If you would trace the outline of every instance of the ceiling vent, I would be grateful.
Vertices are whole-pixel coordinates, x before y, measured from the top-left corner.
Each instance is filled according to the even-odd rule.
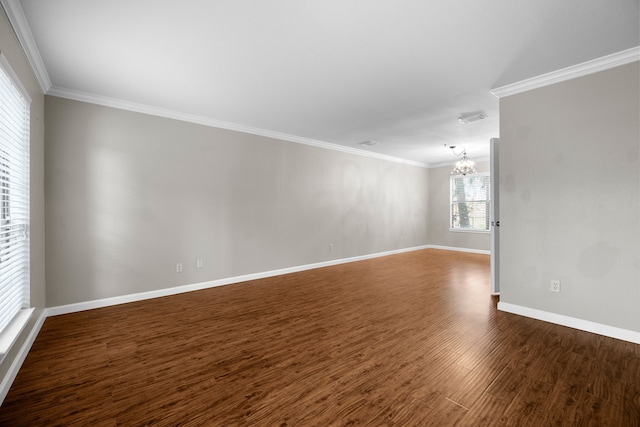
[[[476,112],[468,113],[464,113],[459,116],[458,119],[460,122],[465,124],[481,120],[487,117],[487,114],[483,111],[478,111]]]
[[[368,140],[366,141],[365,141],[358,143],[358,145],[366,147],[374,146],[380,144],[376,141],[372,140]]]

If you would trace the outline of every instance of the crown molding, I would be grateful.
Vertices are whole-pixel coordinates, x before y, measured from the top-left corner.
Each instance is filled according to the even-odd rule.
[[[424,168],[428,168],[427,164],[341,145],[270,130],[214,119],[208,117],[185,113],[173,110],[93,94],[80,91],[52,86],[46,94],[52,96],[100,105],[130,111],[213,127],[287,141],[367,157]]]
[[[609,69],[640,60],[640,45],[632,48],[579,64],[548,73],[518,82],[493,89],[490,92],[495,96],[500,98],[517,94],[567,80]]]
[[[11,25],[33,71],[43,93],[47,93],[52,84],[36,43],[25,15],[20,3],[18,0],[0,0],[0,3],[4,9]]]

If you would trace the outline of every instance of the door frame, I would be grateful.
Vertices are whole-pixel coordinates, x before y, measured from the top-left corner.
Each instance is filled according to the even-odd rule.
[[[499,206],[499,138],[492,138],[490,141],[490,155],[491,209],[491,295],[500,295],[500,282],[499,278],[500,266],[500,237]]]

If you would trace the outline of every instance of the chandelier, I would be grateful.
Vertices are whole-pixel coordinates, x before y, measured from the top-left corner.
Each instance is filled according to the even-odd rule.
[[[451,171],[451,175],[462,175],[464,176],[468,174],[473,174],[477,172],[474,161],[468,158],[466,152],[466,148],[462,153],[462,158],[456,163],[455,168]],[[455,146],[451,147],[453,153],[457,156],[461,154],[456,154],[454,150]]]

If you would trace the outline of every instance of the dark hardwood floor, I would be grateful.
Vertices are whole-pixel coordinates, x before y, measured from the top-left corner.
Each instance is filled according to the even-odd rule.
[[[497,298],[489,295],[489,256],[429,249],[134,303],[48,318],[0,410],[1,426],[427,426],[640,426],[640,345],[604,337],[497,311]]]

